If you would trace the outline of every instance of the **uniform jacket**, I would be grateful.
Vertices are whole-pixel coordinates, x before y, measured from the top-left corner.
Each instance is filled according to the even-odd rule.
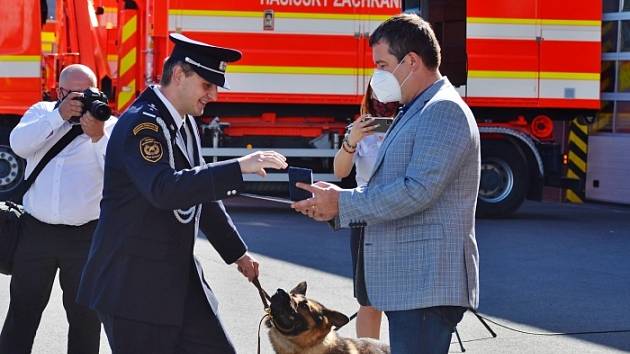
[[[341,192],[339,202],[339,226],[365,226],[364,245],[364,264],[366,287],[370,303],[377,308],[388,311],[416,309],[442,305],[450,305],[474,308],[478,306],[479,257],[475,236],[475,211],[480,175],[480,141],[478,128],[472,113],[445,76],[426,89],[394,123],[381,146],[371,178],[364,188]]]
[[[120,118],[112,133],[106,153],[103,198],[101,204],[101,213],[79,289],[78,302],[96,310],[116,316],[157,324],[181,325],[190,271],[197,271],[206,294],[216,312],[213,296],[193,255],[193,250],[197,223],[226,263],[232,263],[245,253],[246,247],[219,199],[236,194],[243,184],[239,164],[235,160],[213,164],[202,162],[193,169],[176,141],[176,126],[167,109],[152,89],[148,88]],[[174,209],[186,210],[194,206],[197,219],[187,223],[180,222],[174,215]]]

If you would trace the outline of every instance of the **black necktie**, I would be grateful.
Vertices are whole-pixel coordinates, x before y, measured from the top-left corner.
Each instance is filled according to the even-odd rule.
[[[197,143],[193,129],[194,129],[190,119],[186,119],[186,124],[188,125],[188,129],[190,132],[192,140],[192,145],[193,149],[192,149],[194,165],[197,166],[200,164],[199,158],[198,143]]]
[[[186,149],[187,152],[187,136],[184,123],[182,125],[179,130],[179,132],[181,136],[184,143],[184,146]]]
[[[180,133],[183,139],[185,149],[186,153],[190,160],[193,164],[193,166],[197,166],[199,164],[198,157],[197,145],[193,130],[192,124],[190,123],[189,119],[186,118],[180,129]],[[191,140],[192,146],[192,151],[188,152],[188,135],[186,132],[185,124],[186,125],[191,135],[192,141]],[[193,156],[190,156],[191,152]]]

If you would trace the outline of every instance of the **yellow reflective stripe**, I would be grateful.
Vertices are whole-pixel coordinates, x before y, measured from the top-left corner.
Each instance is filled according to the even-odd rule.
[[[575,144],[582,152],[586,153],[587,151],[587,146],[586,142],[576,136],[573,137],[569,139],[569,140]],[[585,165],[585,162],[580,158],[576,156],[574,156],[576,160],[573,162],[577,162],[578,160]],[[571,157],[572,157],[573,152],[570,152],[569,158],[573,160]],[[585,171],[585,168],[582,170]]]
[[[387,15],[349,14],[319,13],[284,12],[283,12],[274,12],[274,18],[281,18],[304,19],[326,19],[349,20],[355,20],[359,19],[363,20],[367,19],[384,21],[392,16]],[[221,17],[261,18],[265,12],[259,11],[224,11],[202,10],[174,9],[169,9],[169,15],[192,16]]]
[[[118,55],[114,54],[108,54],[107,57],[107,61],[117,61],[118,59]]]
[[[136,89],[135,79],[134,79],[127,85],[122,88],[118,94],[117,109],[120,110],[126,106],[131,100],[134,97]]]
[[[47,52],[52,52],[53,47],[52,43],[46,43],[42,42],[42,46],[41,47],[42,51]]]
[[[16,61],[20,62],[27,61],[40,61],[41,56],[37,55],[0,55],[0,61]]]
[[[600,81],[600,73],[581,73],[559,72],[540,72],[540,79],[550,79],[573,80],[593,80]]]
[[[533,79],[538,78],[538,72],[522,71],[494,71],[472,70],[468,70],[468,77],[473,78],[506,78],[529,79]]]
[[[127,21],[123,27],[122,34],[122,41],[123,43],[132,35],[136,32],[137,26],[137,18],[135,15],[128,21]]]
[[[121,76],[125,74],[136,62],[136,49],[135,47],[127,53],[122,59],[120,63],[120,70],[119,75]]]
[[[115,13],[117,12],[117,8],[115,7],[104,7],[104,12],[107,13]]]
[[[303,74],[310,75],[308,74],[317,75],[370,75],[374,69],[327,67],[315,67],[293,66],[264,66],[242,65],[228,65],[228,74],[233,73],[255,73],[278,74]]]
[[[588,126],[585,124],[578,124],[574,123],[573,127],[579,129],[583,134],[588,135]],[[585,148],[582,150],[586,152],[586,145]]]
[[[577,156],[574,152],[570,151],[568,155],[569,160],[574,163],[579,170],[582,171],[586,171],[586,162]],[[576,143],[578,142],[574,141],[572,142]],[[585,149],[582,151],[586,151]],[[584,148],[586,148],[585,145]]]
[[[468,73],[468,77],[475,78],[499,78],[522,79],[534,79],[538,78],[545,79],[578,80],[593,80],[600,81],[600,73],[585,73],[563,72],[545,72],[523,71],[494,71],[470,70]]]
[[[541,24],[544,25],[572,26],[599,27],[601,26],[601,21],[597,20],[568,20],[546,19],[541,19]]]
[[[573,203],[581,203],[583,202],[581,198],[574,192],[571,190],[566,190],[566,196],[567,200]]]
[[[54,32],[41,32],[41,41],[44,42],[55,42],[56,40],[56,36]]]
[[[601,26],[601,21],[597,20],[570,20],[548,19],[522,18],[495,18],[473,17],[467,17],[467,23],[494,24],[505,24],[528,25],[538,25],[536,24],[549,25],[574,26]]]

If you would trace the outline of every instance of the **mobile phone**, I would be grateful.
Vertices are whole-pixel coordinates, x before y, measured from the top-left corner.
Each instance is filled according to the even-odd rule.
[[[394,118],[384,117],[367,117],[363,120],[370,120],[374,121],[369,125],[377,125],[377,127],[372,131],[374,132],[383,133],[387,132],[389,128],[393,122]]]
[[[313,184],[313,179],[312,170],[307,168],[291,167],[288,168],[289,186],[289,196],[290,200],[295,201],[299,201],[313,197],[311,193],[296,186],[296,183],[299,182],[310,185]]]

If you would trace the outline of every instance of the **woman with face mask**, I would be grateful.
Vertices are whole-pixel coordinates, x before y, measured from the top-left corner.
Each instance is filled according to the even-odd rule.
[[[334,158],[334,173],[339,178],[344,178],[349,175],[354,164],[356,168],[356,182],[358,186],[367,184],[380,147],[386,133],[373,132],[376,127],[370,117],[393,117],[398,111],[400,97],[396,98],[396,93],[385,95],[380,91],[378,96],[381,100],[377,99],[376,93],[371,86],[374,82],[371,82],[363,99],[360,110],[360,116],[348,127],[341,147]],[[357,261],[362,253],[360,249],[362,242],[363,228],[351,228],[351,253],[353,264],[353,272],[355,295],[360,306],[357,316],[357,322],[356,327],[357,337],[368,337],[379,339],[382,312],[370,306],[367,300],[367,295],[363,293],[357,293],[357,289],[365,289],[364,286],[356,286],[357,282],[363,282],[363,275],[362,262]],[[380,74],[375,73],[376,78],[371,81],[379,80]]]

